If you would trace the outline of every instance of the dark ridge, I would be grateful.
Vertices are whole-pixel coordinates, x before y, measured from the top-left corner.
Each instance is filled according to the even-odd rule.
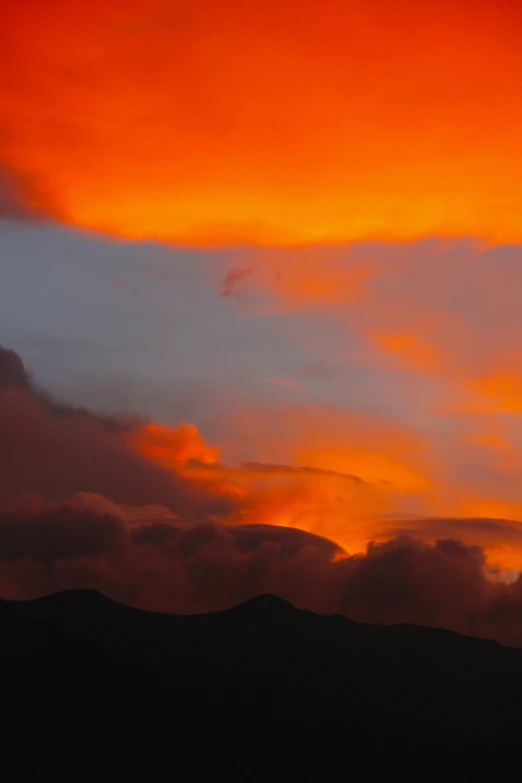
[[[274,595],[268,594],[263,594],[251,598],[235,606],[228,610],[230,612],[239,612],[247,614],[252,613],[264,614],[285,615],[294,612],[299,612],[304,611],[298,609],[292,604],[284,599]]]
[[[143,744],[159,716],[167,715],[174,721],[240,719],[245,722],[284,720],[341,720],[349,724],[347,737],[353,745],[389,748],[405,742],[412,747],[431,745],[458,747],[518,742],[522,725],[518,704],[522,703],[522,650],[437,629],[411,626],[376,626],[360,624],[338,616],[323,616],[299,609],[272,595],[259,596],[223,612],[186,616],[162,614],[130,608],[91,590],[69,591],[28,602],[0,601],[0,662],[3,674],[2,709],[4,720],[24,721],[26,734],[34,726],[53,744],[53,729],[48,720],[49,711],[72,726],[79,719],[94,721],[110,718],[115,726],[131,717],[140,724]]]

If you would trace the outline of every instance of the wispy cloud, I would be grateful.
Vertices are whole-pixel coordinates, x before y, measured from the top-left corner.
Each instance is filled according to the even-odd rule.
[[[294,390],[299,392],[304,393],[308,391],[308,389],[302,385],[290,379],[282,377],[277,378],[269,378],[263,379],[264,382],[270,384]]]

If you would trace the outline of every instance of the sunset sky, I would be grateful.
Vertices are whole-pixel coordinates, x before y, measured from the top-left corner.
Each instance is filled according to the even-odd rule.
[[[339,546],[334,561],[406,534],[431,546],[442,538],[484,548],[488,572],[512,582],[522,568],[522,120],[522,6],[519,0],[255,0],[6,0],[0,33],[0,345],[19,354],[35,383],[59,401],[116,417],[140,415],[140,422],[121,436],[128,452],[228,503],[207,517],[224,526],[258,524],[297,528],[329,539]],[[28,479],[21,489],[54,502],[68,498],[46,493]],[[98,491],[78,477],[72,493]],[[51,463],[41,440],[35,448],[47,470]],[[175,515],[183,512],[159,497],[157,503]]]

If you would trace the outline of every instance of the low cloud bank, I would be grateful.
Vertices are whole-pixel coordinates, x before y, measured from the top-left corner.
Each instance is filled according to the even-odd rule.
[[[37,388],[14,351],[0,351],[0,596],[24,600],[73,587],[91,587],[125,603],[157,611],[191,613],[224,609],[263,592],[277,594],[298,606],[322,613],[340,613],[356,620],[377,623],[405,622],[437,626],[522,646],[522,576],[508,584],[491,578],[482,547],[462,544],[455,535],[464,524],[491,535],[519,535],[516,523],[498,520],[423,520],[391,523],[389,542],[368,545],[365,554],[349,556],[333,541],[295,528],[266,524],[230,524],[245,498],[234,498],[185,475],[163,466],[157,457],[164,445],[164,433],[152,430],[151,458],[134,450],[132,436],[144,423],[117,419],[59,404]],[[172,438],[181,457],[212,473],[214,453],[196,439],[197,432],[187,428]],[[253,475],[295,473],[290,466],[256,464],[246,466]],[[432,538],[439,528],[453,534],[429,544],[420,540],[424,526]],[[356,485],[360,478],[342,476]]]

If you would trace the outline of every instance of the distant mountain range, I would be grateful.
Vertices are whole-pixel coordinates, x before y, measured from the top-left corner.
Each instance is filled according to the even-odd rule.
[[[70,726],[83,720],[112,720],[114,725],[131,717],[138,723],[144,744],[154,721],[176,719],[180,721],[207,720],[276,721],[280,720],[343,721],[352,741],[385,747],[406,741],[412,746],[518,743],[522,726],[522,650],[441,630],[404,625],[375,626],[356,623],[339,616],[321,616],[300,610],[274,596],[261,596],[229,610],[212,614],[181,616],[151,613],[121,605],[93,591],[70,591],[29,602],[0,601],[0,662],[3,678],[1,707],[3,718],[16,723],[25,733],[37,731],[51,743],[57,741],[56,719]]]

